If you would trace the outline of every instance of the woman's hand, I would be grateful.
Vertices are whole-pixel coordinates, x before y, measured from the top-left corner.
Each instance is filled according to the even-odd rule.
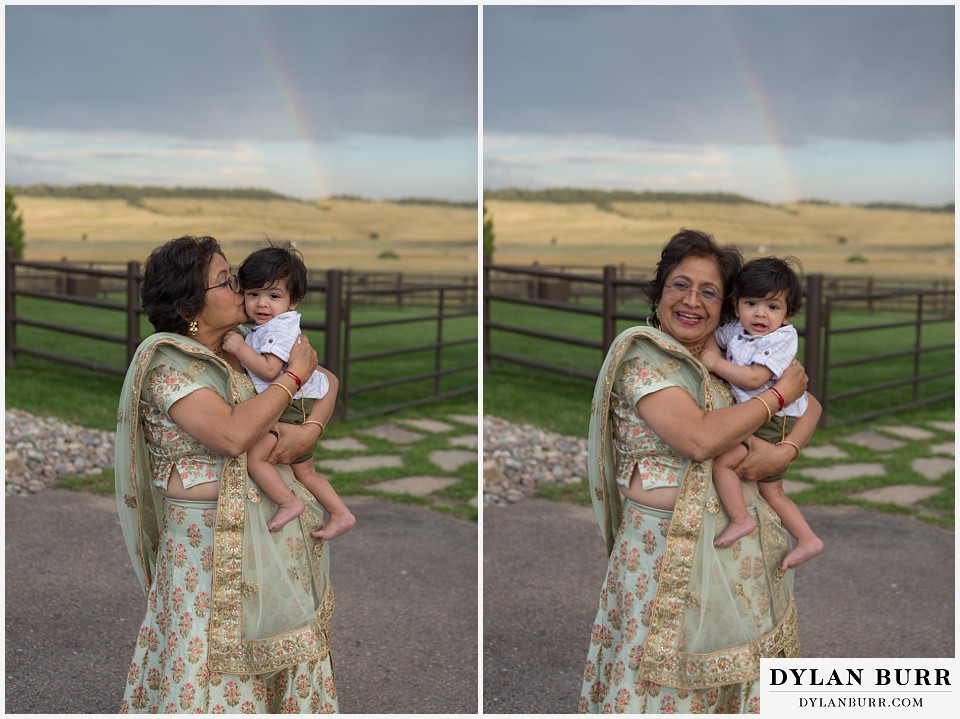
[[[318,365],[318,359],[317,354],[310,344],[309,340],[306,336],[301,334],[298,338],[298,342],[291,347],[289,359],[287,363],[287,369],[301,378],[303,382],[306,382]]]
[[[314,425],[303,426],[280,422],[276,427],[279,437],[268,457],[268,461],[273,464],[290,464],[293,460],[311,449],[316,442],[319,434],[319,429]]]
[[[791,404],[802,397],[807,388],[808,378],[803,365],[794,361],[783,373],[773,386],[783,395],[785,405]]]
[[[795,458],[796,452],[790,445],[774,445],[756,436],[752,436],[747,439],[750,449],[745,458],[734,469],[743,480],[756,481],[772,476],[784,470],[791,462]]]

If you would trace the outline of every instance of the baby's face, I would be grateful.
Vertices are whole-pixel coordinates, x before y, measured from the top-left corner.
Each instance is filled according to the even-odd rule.
[[[776,294],[765,298],[749,297],[742,297],[738,299],[736,307],[736,315],[748,334],[752,336],[761,336],[766,335],[778,329],[786,324],[789,318],[787,314],[787,305],[785,297],[785,291],[781,291]]]
[[[257,289],[244,289],[244,296],[245,309],[248,317],[258,325],[264,324],[275,317],[294,308],[295,304],[291,303],[287,277],[283,278],[274,285]]]

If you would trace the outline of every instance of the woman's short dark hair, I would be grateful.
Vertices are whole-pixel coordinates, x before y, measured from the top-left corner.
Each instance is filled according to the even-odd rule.
[[[280,242],[270,241],[268,246],[255,251],[243,260],[238,269],[238,276],[243,290],[272,287],[282,279],[287,278],[291,303],[299,303],[307,293],[307,272],[302,255],[290,242]]]
[[[736,279],[734,294],[735,299],[749,297],[765,299],[783,291],[785,295],[787,315],[793,317],[802,307],[803,289],[799,274],[800,261],[793,257],[780,258],[771,256],[749,260],[742,268]]]
[[[169,332],[185,334],[190,321],[201,313],[205,303],[209,265],[215,253],[224,256],[219,244],[212,236],[183,236],[172,240],[153,250],[144,265],[141,289],[141,305],[151,323],[158,332]]]
[[[646,291],[649,298],[655,305],[660,302],[667,277],[682,262],[689,257],[697,257],[715,260],[717,264],[723,286],[724,295],[720,318],[721,322],[731,321],[735,316],[732,295],[733,283],[741,268],[743,259],[740,250],[734,245],[719,246],[710,234],[696,230],[682,229],[669,240],[663,249],[656,270],[655,277],[647,286]],[[654,320],[659,326],[659,319]]]

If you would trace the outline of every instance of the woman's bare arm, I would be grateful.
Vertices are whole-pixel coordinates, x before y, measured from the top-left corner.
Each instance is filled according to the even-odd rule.
[[[679,387],[670,387],[644,396],[637,404],[638,413],[662,440],[680,454],[699,462],[710,459],[750,437],[769,417],[758,401],[751,401],[708,412],[702,410],[688,393]],[[775,385],[788,404],[801,396],[806,387],[808,377],[800,364],[794,364],[787,370]],[[768,409],[775,411],[778,407],[778,398],[771,389],[758,394]]]
[[[212,389],[201,389],[191,393],[171,405],[169,412],[171,419],[195,439],[212,451],[229,456],[237,456],[248,450],[277,420],[284,409],[289,406],[291,395],[297,391],[296,381],[288,374],[274,380],[290,391],[290,395],[279,387],[272,387],[246,401],[231,406]],[[306,375],[316,367],[316,352],[305,338],[291,350],[290,365]]]

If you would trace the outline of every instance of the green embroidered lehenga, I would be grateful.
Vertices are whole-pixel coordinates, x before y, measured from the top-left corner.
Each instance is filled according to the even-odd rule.
[[[792,593],[792,571],[785,574],[777,568],[790,545],[789,535],[751,482],[743,483],[749,508],[758,520],[758,529],[729,548],[716,549],[712,541],[728,523],[712,483],[712,461],[695,462],[677,455],[653,458],[642,467],[649,472],[677,470],[679,494],[673,513],[643,507],[623,498],[617,483],[619,465],[638,458],[629,454],[630,438],[641,436],[644,422],[636,416],[630,432],[614,426],[613,414],[634,406],[642,394],[670,386],[681,386],[706,410],[722,408],[733,402],[728,388],[668,335],[652,328],[636,327],[622,333],[612,344],[597,381],[591,414],[589,445],[589,477],[593,501],[610,559],[586,662],[579,707],[580,712],[672,713],[759,713],[759,657],[798,656],[797,615]]]
[[[265,527],[276,508],[247,475],[245,454],[235,458],[213,455],[170,420],[166,410],[176,400],[200,388],[211,388],[232,405],[255,395],[251,382],[201,345],[177,334],[159,333],[142,342],[126,375],[118,413],[116,487],[121,524],[135,572],[147,597],[147,609],[134,652],[121,712],[201,713],[325,713],[338,711],[329,640],[329,626],[334,604],[325,543],[309,534],[323,525],[323,512],[312,496],[295,481],[289,467],[277,466],[290,487],[308,505],[302,516],[274,534]],[[155,490],[154,475],[174,453],[185,466],[203,466],[220,478],[217,502],[168,500]]]

